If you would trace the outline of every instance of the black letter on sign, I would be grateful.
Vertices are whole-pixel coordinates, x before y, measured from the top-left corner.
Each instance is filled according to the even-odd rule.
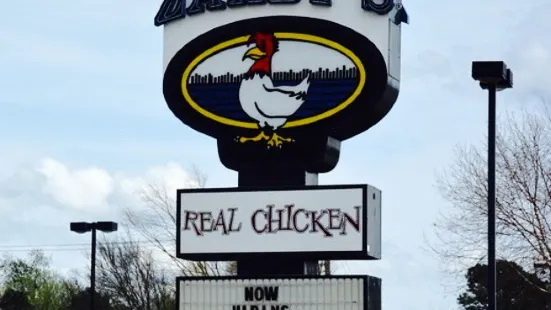
[[[267,2],[267,0],[246,0],[245,2],[248,4],[253,5],[262,4],[266,4]]]
[[[293,4],[298,3],[301,1],[299,0],[269,0],[267,1],[271,4]]]
[[[378,4],[373,1],[375,0],[362,0],[362,8],[367,11],[372,11],[378,14],[383,15],[384,15],[390,12],[394,7],[394,0],[383,0],[382,3]]]
[[[332,0],[310,0],[310,3],[314,5],[321,5],[328,6],[332,6]]]
[[[255,5],[256,4],[264,4],[268,1],[266,0],[227,0],[227,5],[230,7],[236,7],[243,6],[247,4]]]
[[[164,0],[159,10],[154,19],[154,26],[160,26],[176,19],[185,18],[186,12],[186,0]]]
[[[245,287],[245,291],[244,289],[245,295],[245,301],[253,301],[254,299],[254,287]]]
[[[222,10],[226,9],[226,4],[220,0],[192,0],[192,2],[187,10],[188,15],[192,15],[206,12],[205,11],[205,4],[207,10],[212,11],[218,10]]]
[[[270,301],[277,301],[278,299],[278,291],[279,287],[264,287],[264,295],[265,300]]]
[[[230,7],[235,7],[244,6],[245,4],[245,0],[227,0],[227,6]]]

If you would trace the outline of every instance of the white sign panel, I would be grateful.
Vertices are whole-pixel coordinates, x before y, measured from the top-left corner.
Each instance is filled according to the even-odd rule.
[[[343,185],[341,186],[310,186],[293,189],[247,190],[237,188],[178,190],[178,228],[177,244],[179,256],[183,258],[220,260],[236,258],[239,254],[254,253],[294,253],[303,256],[307,253],[324,253],[324,257],[337,259],[338,254],[344,259],[365,258],[370,255],[378,258],[380,254],[380,214],[381,194],[379,190],[367,185]]]
[[[284,16],[294,16],[307,17],[328,20],[353,29],[372,41],[382,54],[389,69],[389,76],[399,81],[400,75],[400,54],[401,24],[393,22],[397,12],[397,8],[383,14],[376,14],[374,9],[362,8],[362,3],[374,8],[378,6],[393,9],[393,0],[350,0],[348,1],[336,1],[331,5],[314,5],[309,1],[281,1],[285,2],[291,2],[291,5],[253,5],[237,9],[233,8],[209,11],[205,5],[201,4],[205,9],[203,14],[189,15],[185,18],[179,18],[164,25],[164,64],[165,68],[173,57],[184,45],[200,35],[216,27],[223,26],[236,21],[261,17]],[[187,4],[183,1],[188,10],[195,7],[190,0]],[[232,62],[225,62],[224,67],[230,67]],[[301,57],[299,60],[309,62],[308,58]],[[173,4],[183,0],[172,0]]]
[[[178,282],[178,299],[179,310],[363,310],[367,309],[369,296],[367,286],[368,276],[343,276],[341,277],[296,278],[252,279],[211,279],[206,280],[195,278],[191,280],[181,277]]]

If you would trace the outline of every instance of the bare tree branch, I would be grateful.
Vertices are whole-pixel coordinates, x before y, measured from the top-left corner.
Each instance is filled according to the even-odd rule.
[[[127,309],[160,310],[172,309],[175,305],[175,293],[174,284],[168,285],[167,279],[174,279],[175,275],[159,268],[156,264],[151,251],[132,239],[128,231],[126,238],[118,238],[123,242],[109,242],[104,237],[98,245],[97,282],[99,291],[112,296],[118,308]]]
[[[175,193],[168,193],[166,185],[162,184],[150,184],[147,188],[140,193],[140,197],[145,206],[145,210],[140,210],[130,207],[125,209],[124,216],[126,221],[129,226],[149,242],[155,245],[156,249],[162,253],[168,258],[170,268],[176,266],[184,276],[190,276],[225,275],[236,272],[236,265],[223,262],[192,262],[183,260],[176,257],[176,228],[177,226]],[[205,187],[208,177],[197,167],[192,166],[193,183],[200,187]]]
[[[513,261],[532,271],[536,260],[545,262],[551,266],[551,247],[549,243],[551,230],[551,114],[538,114],[531,112],[525,112],[520,115],[508,113],[500,122],[496,144],[496,216],[497,250],[499,258]],[[445,261],[447,266],[462,266],[455,271],[464,271],[464,267],[471,266],[485,258],[487,242],[487,147],[484,143],[481,147],[472,146],[457,148],[455,162],[437,177],[437,189],[450,205],[434,225],[437,240],[432,242],[430,248]]]

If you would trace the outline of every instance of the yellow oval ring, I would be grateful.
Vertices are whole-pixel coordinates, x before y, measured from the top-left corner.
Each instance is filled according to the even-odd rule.
[[[340,104],[333,108],[320,114],[301,119],[288,122],[282,128],[289,128],[302,126],[310,124],[332,116],[345,108],[352,103],[360,94],[365,84],[366,78],[365,68],[359,58],[351,51],[345,47],[333,41],[313,35],[296,33],[280,32],[282,33],[275,33],[276,38],[283,40],[291,40],[296,41],[311,42],[326,46],[340,52],[349,58],[356,66],[358,70],[360,78],[358,85],[353,94]],[[203,108],[193,100],[187,89],[187,82],[194,69],[204,60],[208,58],[215,53],[232,47],[238,45],[245,44],[248,40],[249,36],[242,36],[218,44],[208,49],[195,58],[184,71],[181,82],[183,95],[186,101],[197,111],[204,116],[222,124],[237,127],[254,129],[259,128],[257,124],[253,122],[238,121],[217,115]]]

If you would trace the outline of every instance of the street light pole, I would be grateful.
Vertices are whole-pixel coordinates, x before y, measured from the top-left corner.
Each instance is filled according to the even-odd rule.
[[[90,310],[94,310],[95,308],[95,283],[96,251],[96,228],[94,224],[93,227],[91,231],[91,268],[90,289],[91,293],[90,304]]]
[[[495,176],[495,154],[496,148],[495,144],[496,140],[496,85],[494,84],[488,85],[488,157],[487,161],[488,165],[487,169],[488,179],[488,196],[487,200],[488,216],[488,266],[489,270],[488,275],[488,283],[489,299],[488,304],[490,310],[497,309],[496,299],[497,285],[496,262],[496,199]]]
[[[546,308],[544,309],[551,309],[551,264],[547,261],[544,259],[534,262],[534,268],[536,272],[539,272],[539,270],[547,270],[548,274],[547,276],[548,276],[546,287]]]
[[[106,233],[117,231],[119,225],[115,222],[94,222],[90,223],[86,222],[71,222],[70,225],[70,230],[77,233],[82,234],[87,232],[91,232],[91,262],[90,285],[90,310],[95,310],[95,278],[96,256],[96,231],[99,230]]]
[[[476,61],[472,63],[472,78],[480,82],[480,88],[488,90],[488,172],[488,195],[487,199],[488,217],[488,296],[488,310],[497,310],[497,302],[496,298],[497,286],[496,259],[496,187],[495,183],[496,133],[496,91],[513,87],[513,74],[503,61]]]

